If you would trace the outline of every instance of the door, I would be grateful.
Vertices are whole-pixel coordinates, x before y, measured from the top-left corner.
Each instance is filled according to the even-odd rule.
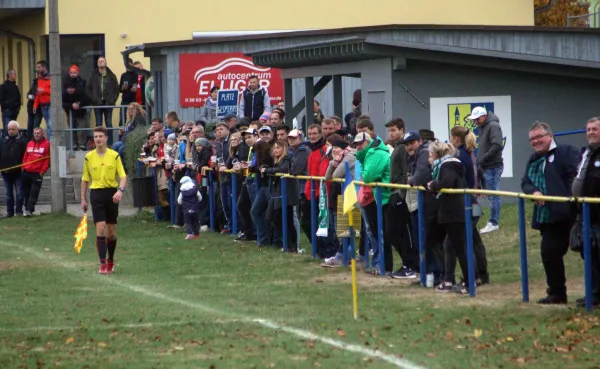
[[[367,114],[371,119],[375,127],[377,133],[381,135],[381,131],[386,123],[385,118],[385,114],[386,108],[385,103],[386,91],[380,90],[375,91],[368,91],[367,110]]]

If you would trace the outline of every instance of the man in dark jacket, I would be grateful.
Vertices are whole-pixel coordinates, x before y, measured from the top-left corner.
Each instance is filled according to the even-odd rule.
[[[394,247],[402,259],[403,263],[401,268],[392,274],[392,278],[403,279],[411,279],[416,278],[416,272],[419,266],[419,254],[418,249],[411,239],[411,227],[410,218],[411,216],[406,203],[406,190],[394,189],[390,196],[385,217],[386,225],[388,232],[385,236]],[[390,139],[395,143],[391,158],[390,183],[397,184],[407,184],[408,170],[408,153],[404,144],[405,122],[400,118],[395,118],[388,122],[386,125]],[[393,255],[390,253],[386,258],[392,259]]]
[[[499,191],[500,187],[500,182],[504,167],[502,155],[503,147],[503,135],[501,127],[499,123],[499,119],[493,112],[489,112],[483,107],[476,107],[469,118],[475,122],[478,127],[478,136],[477,163],[483,172],[485,188],[489,190]],[[500,196],[489,196],[487,197],[491,205],[491,212],[489,221],[486,225],[480,232],[487,233],[495,231],[499,229],[499,221],[501,205]]]
[[[3,127],[3,136],[7,134],[7,127],[9,122],[13,120],[17,120],[22,103],[20,90],[16,83],[17,74],[15,70],[13,69],[6,72],[6,81],[0,85],[0,105]]]
[[[23,200],[21,168],[19,166],[23,163],[23,159],[26,149],[26,142],[19,133],[19,126],[17,121],[10,121],[7,126],[8,134],[0,140],[0,169],[4,183],[6,194],[6,199],[7,217],[12,217],[15,215],[23,215]],[[15,205],[14,189],[16,189],[16,210]]]
[[[77,65],[73,64],[69,69],[68,75],[63,81],[63,92],[65,92],[67,84],[75,83],[76,88],[81,90],[85,92],[87,85],[87,81],[80,77],[80,71]]]
[[[82,88],[82,84],[75,78],[69,78],[69,79],[64,87],[64,91],[62,96],[63,108],[68,118],[69,127],[74,128],[87,128],[87,111],[82,107],[90,105],[90,99]],[[72,131],[73,143],[73,150],[86,150],[87,132],[82,130],[82,131]]]
[[[588,141],[588,146],[585,150],[578,168],[577,175],[573,182],[572,189],[573,196],[580,197],[589,197],[596,198],[600,197],[600,117],[595,117],[588,120],[586,128],[586,134]],[[600,307],[600,204],[589,204],[592,241],[591,259],[592,271],[592,305],[595,309]],[[577,304],[580,308],[585,306],[585,298],[577,299]],[[582,213],[578,213],[578,221],[582,222]]]
[[[216,124],[215,133],[216,139],[214,144],[216,160],[218,161],[212,164],[219,170],[220,191],[222,206],[227,223],[227,227],[222,230],[221,234],[227,234],[231,232],[233,226],[232,221],[232,209],[231,205],[232,191],[231,175],[220,171],[226,169],[225,164],[229,156],[229,126],[225,123],[221,122]]]
[[[114,106],[119,96],[119,85],[116,75],[107,66],[105,57],[99,57],[97,63],[97,69],[92,73],[87,86],[87,93],[91,100],[93,106]],[[102,119],[104,115],[104,122],[108,131],[108,146],[113,144],[112,118],[113,108],[94,108],[96,126],[102,126]]]
[[[308,158],[311,152],[310,148],[308,147],[308,143],[303,141],[301,132],[297,129],[293,129],[288,134],[288,141],[289,147],[288,151],[292,159],[291,163],[290,174],[295,176],[302,175],[307,175],[307,168]],[[300,236],[300,219],[302,219],[302,214],[299,212],[301,207],[297,205],[298,206],[294,206],[294,225],[296,229],[298,237],[298,243]],[[298,204],[302,204],[302,197],[306,196],[302,190],[305,186],[305,180],[298,180],[299,196],[299,200]]]
[[[128,57],[128,69],[121,75],[119,85],[120,90],[122,93],[121,105],[127,105],[133,102],[136,102],[141,105],[145,105],[145,79],[143,75],[136,72],[137,68],[142,68],[142,65],[138,62],[134,63],[132,59]],[[126,109],[120,109],[120,126],[125,120]]]
[[[240,118],[248,118],[252,121],[256,121],[266,112],[271,113],[270,98],[266,89],[261,87],[260,86],[258,77],[255,75],[251,75],[248,80],[248,86],[242,93],[239,109]]]
[[[535,122],[529,131],[529,140],[534,151],[527,164],[521,187],[524,193],[537,196],[560,196],[567,197],[571,196],[573,180],[576,176],[580,153],[578,149],[570,145],[557,145],[553,138],[553,134],[549,124],[542,122]],[[569,247],[570,230],[574,222],[576,214],[574,204],[561,202],[546,202],[542,200],[534,200],[535,204],[532,222],[532,228],[540,231],[542,237],[541,244],[541,254],[548,285],[547,297],[539,300],[539,304],[567,304],[567,296],[565,270],[563,258]]]

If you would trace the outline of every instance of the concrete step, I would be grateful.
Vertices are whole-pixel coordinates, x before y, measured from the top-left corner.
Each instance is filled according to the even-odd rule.
[[[50,204],[52,199],[51,186],[51,178],[47,176],[43,178],[42,186],[38,200],[38,204]],[[68,204],[80,203],[76,195],[76,189],[74,184],[74,180],[71,176],[65,179],[65,190],[66,200]],[[4,204],[6,200],[6,190],[4,186],[4,182],[0,180],[0,204]]]

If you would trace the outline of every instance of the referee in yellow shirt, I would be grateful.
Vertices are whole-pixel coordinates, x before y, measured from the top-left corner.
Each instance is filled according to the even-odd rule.
[[[114,269],[114,256],[117,242],[116,229],[118,214],[118,205],[121,200],[127,181],[125,171],[119,154],[115,151],[107,148],[107,130],[103,127],[97,127],[93,130],[96,149],[86,154],[84,164],[81,187],[81,209],[87,213],[88,205],[86,198],[89,181],[91,207],[97,235],[96,244],[101,266],[99,274],[111,274]],[[117,184],[117,175],[120,179]]]

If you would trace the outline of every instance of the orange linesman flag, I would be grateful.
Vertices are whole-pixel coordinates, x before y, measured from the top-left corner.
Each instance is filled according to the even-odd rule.
[[[74,247],[76,253],[79,254],[83,244],[83,240],[88,238],[87,237],[87,231],[88,225],[87,218],[87,214],[84,214],[82,219],[74,235],[75,239],[76,239]]]

